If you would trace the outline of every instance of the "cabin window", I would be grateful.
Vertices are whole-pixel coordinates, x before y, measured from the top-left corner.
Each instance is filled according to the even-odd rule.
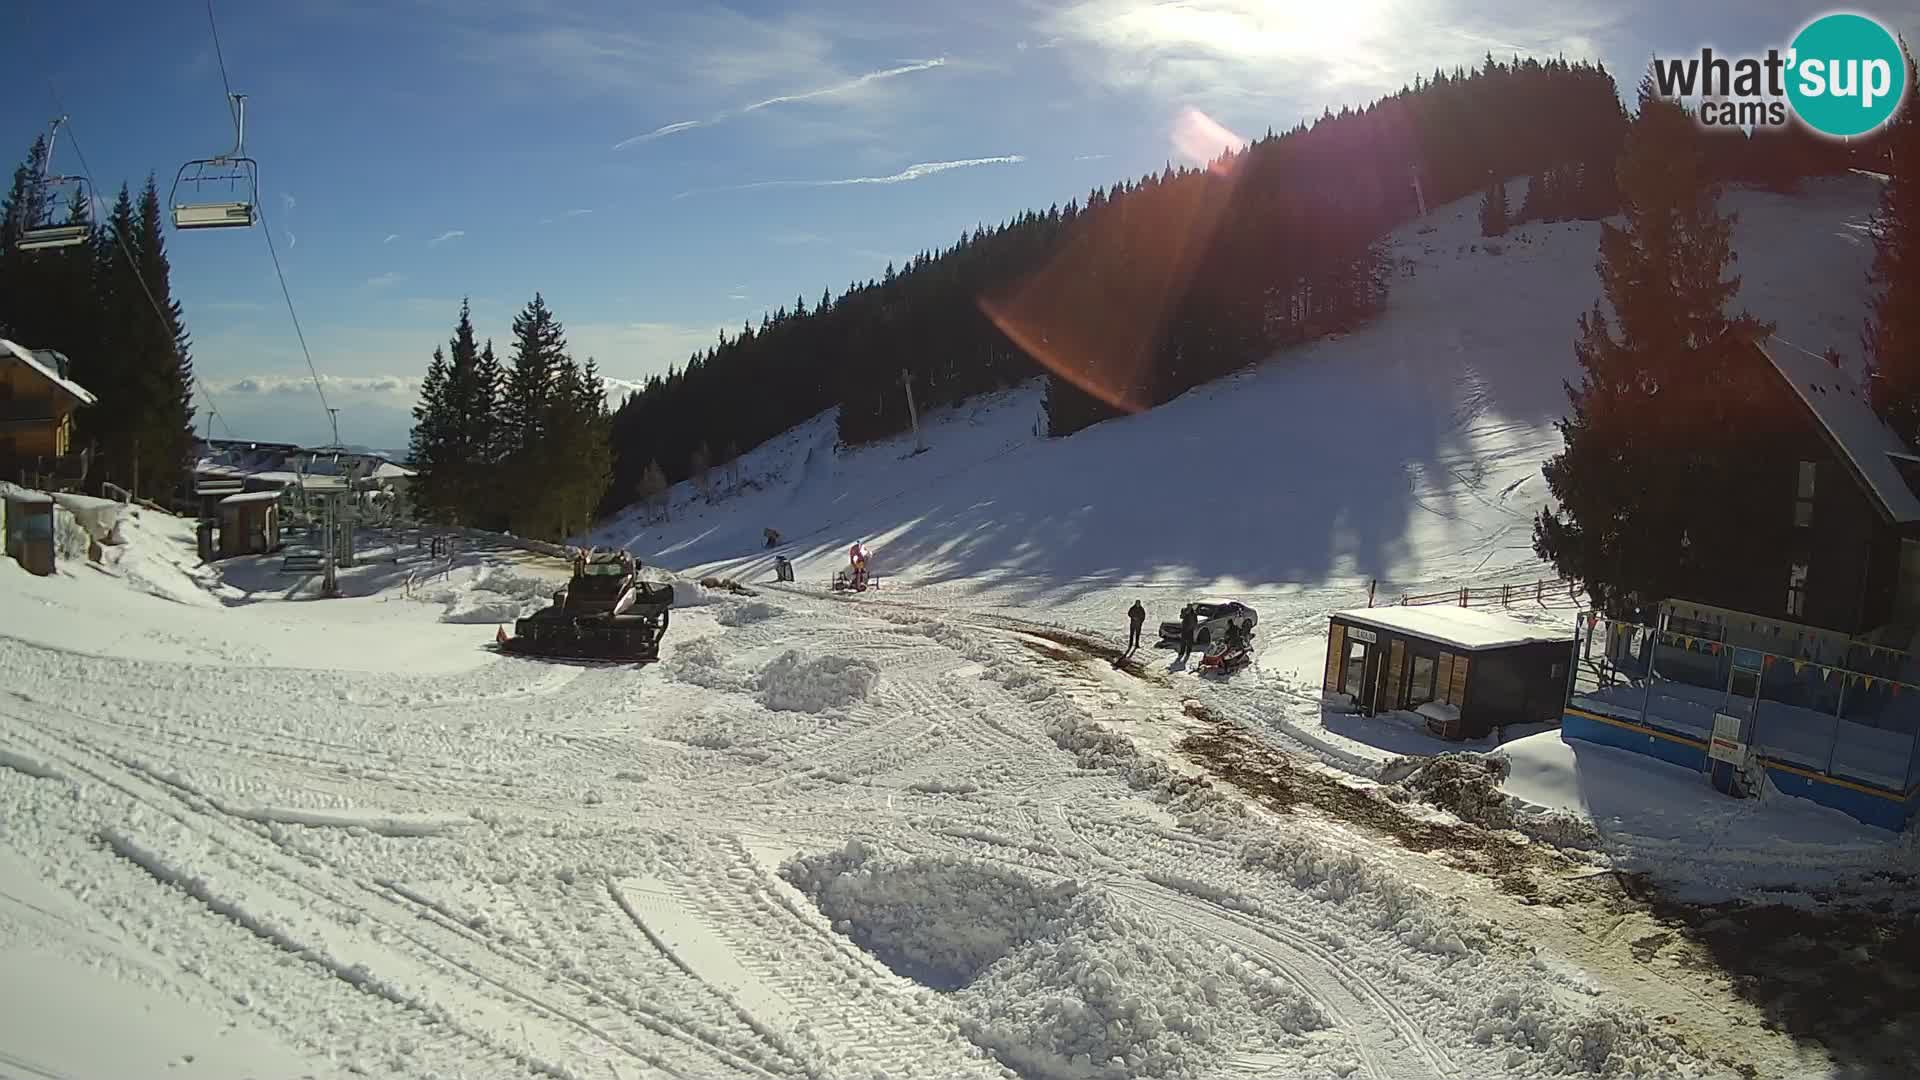
[[[1794,517],[1795,527],[1809,527],[1812,521],[1817,463],[1810,461],[1801,461],[1798,465],[1798,471]]]
[[[1787,614],[1797,617],[1804,616],[1806,584],[1808,573],[1808,566],[1804,563],[1794,563],[1790,569],[1787,608]]]
[[[1416,654],[1412,660],[1412,669],[1406,704],[1409,709],[1434,700],[1436,663],[1433,657]]]

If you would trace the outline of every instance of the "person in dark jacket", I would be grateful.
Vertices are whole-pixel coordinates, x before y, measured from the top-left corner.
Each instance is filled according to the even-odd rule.
[[[1127,652],[1131,653],[1139,648],[1141,639],[1143,625],[1146,618],[1146,612],[1142,604],[1136,600],[1128,610],[1129,628],[1129,643]]]
[[[1191,604],[1182,609],[1181,618],[1181,631],[1179,660],[1184,661],[1188,659],[1195,645],[1198,619],[1197,613]]]

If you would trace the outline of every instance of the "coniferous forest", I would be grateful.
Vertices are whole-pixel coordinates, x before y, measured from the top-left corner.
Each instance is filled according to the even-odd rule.
[[[1528,177],[1523,205],[1500,208],[1503,224],[1607,217],[1619,208],[1614,171],[1630,119],[1605,68],[1560,60],[1487,60],[1474,71],[1434,72],[1386,98],[1266,136],[1204,168],[1167,169],[960,236],[952,245],[809,305],[805,297],[695,354],[621,403],[613,415],[614,480],[603,509],[626,505],[659,485],[688,478],[709,462],[702,447],[753,446],[835,405],[842,442],[856,444],[902,432],[910,425],[903,376],[923,411],[1045,374],[1047,433],[1062,436],[1111,417],[1165,402],[1191,388],[1293,345],[1359,325],[1385,304],[1394,277],[1380,244],[1386,233],[1428,208],[1491,189],[1493,178]],[[1703,178],[1792,190],[1800,179],[1876,159],[1873,140],[1844,147],[1801,133],[1746,136],[1736,131],[1697,135]]]
[[[98,404],[75,413],[75,448],[92,448],[96,456],[89,468],[89,484],[105,480],[161,500],[171,500],[190,454],[194,411],[190,342],[180,305],[172,299],[160,201],[152,175],[136,196],[123,184],[103,223],[94,221],[93,207],[83,198],[60,203],[43,177],[48,144],[44,137],[35,139],[26,160],[16,169],[0,211],[0,335],[32,348],[53,348],[72,361],[71,378],[96,395]],[[15,245],[24,229],[51,223],[88,225],[88,242],[64,248],[21,253]]]

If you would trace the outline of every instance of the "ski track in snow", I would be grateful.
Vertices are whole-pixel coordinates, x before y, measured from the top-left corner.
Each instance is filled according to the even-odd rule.
[[[1308,810],[1279,816],[1209,784],[1177,750],[1193,702],[1272,747],[1367,778],[1393,755],[1322,725],[1317,672],[1327,611],[1363,603],[1369,576],[1382,593],[1536,580],[1528,524],[1546,493],[1537,466],[1558,444],[1540,404],[1559,408],[1557,368],[1517,376],[1510,340],[1415,332],[1488,288],[1476,275],[1439,273],[1471,222],[1397,240],[1423,267],[1379,326],[1300,351],[1297,370],[1262,369],[1051,446],[1035,444],[1025,390],[931,417],[933,452],[903,461],[892,444],[844,457],[819,421],[741,459],[768,482],[734,509],[679,510],[670,531],[625,518],[606,527],[657,561],[752,582],[756,600],[689,588],[658,664],[642,669],[551,665],[482,651],[491,627],[446,622],[506,596],[484,553],[410,600],[392,587],[325,603],[269,598],[229,607],[180,600],[222,588],[192,563],[190,523],[142,520],[117,577],[87,570],[31,581],[0,559],[0,597],[30,614],[0,642],[0,990],[19,956],[70,963],[264,1040],[286,1056],[256,1073],[588,1080],[963,1077],[1100,1078],[1720,1076],[1765,1036],[1735,996],[1699,1004],[1687,1028],[1719,1041],[1685,1046],[1639,1010],[1678,992],[1634,989],[1650,977],[1537,955],[1464,904],[1487,883]],[[1091,467],[1138,424],[1148,457],[1165,454],[1156,434],[1279,388],[1333,415],[1385,387],[1398,417],[1433,428],[1433,445],[1370,473],[1364,499],[1394,503],[1405,519],[1315,522],[1333,556],[1278,581],[1265,522],[1224,496],[1186,483],[1166,514],[1186,533],[1213,513],[1237,529],[1224,573],[1111,559],[1115,537],[1158,538],[1130,497],[1153,479],[1117,469],[1091,517],[1011,484],[1022,473]],[[1088,660],[1133,595],[1153,601],[1150,623],[1200,589],[1253,596],[1261,614],[1256,665],[1227,684],[1195,678],[1148,651],[1139,679]],[[842,882],[893,872],[886,926],[863,925],[793,883],[794,867],[827,865],[852,845],[878,854]],[[859,943],[905,932],[933,951],[970,951],[1003,930],[1007,947],[957,993],[920,984]],[[80,1048],[0,1019],[0,1067],[56,1075],[115,1075]],[[1210,994],[1269,994],[1288,1015],[1187,1016],[1194,1033],[1170,1040],[1153,1010],[1181,1002],[1154,962]],[[1591,272],[1591,226],[1535,227],[1490,271],[1528,282],[1557,259]],[[855,599],[820,587],[854,538],[875,544],[885,587]],[[1528,312],[1563,345],[1594,284],[1572,279]],[[992,903],[1001,888],[1072,894],[1075,924]],[[783,524],[803,580],[771,587],[758,529]],[[1274,503],[1299,508],[1322,490],[1276,467]],[[1046,1056],[1056,1047],[1118,1047],[1120,1063]],[[1531,618],[1567,620],[1570,604],[1549,596]],[[889,565],[890,535],[923,562]],[[1364,560],[1349,557],[1354,528],[1372,534]],[[1032,546],[1060,535],[1061,558]],[[1260,430],[1260,451],[1291,453]]]

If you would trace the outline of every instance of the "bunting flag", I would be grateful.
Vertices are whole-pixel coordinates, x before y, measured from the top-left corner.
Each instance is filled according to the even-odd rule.
[[[1795,675],[1801,674],[1807,665],[1806,661],[1795,659],[1792,663]]]
[[[1871,676],[1861,676],[1862,680],[1864,684],[1864,688],[1870,691],[1872,689],[1875,679]]]
[[[1832,668],[1822,665],[1820,668],[1822,675],[1823,681],[1831,679],[1833,672]]]
[[[1771,654],[1764,654],[1762,660],[1762,669],[1765,670],[1772,666],[1776,658]]]
[[[1709,642],[1708,647],[1710,654],[1717,656],[1720,651],[1720,643],[1716,642]]]

